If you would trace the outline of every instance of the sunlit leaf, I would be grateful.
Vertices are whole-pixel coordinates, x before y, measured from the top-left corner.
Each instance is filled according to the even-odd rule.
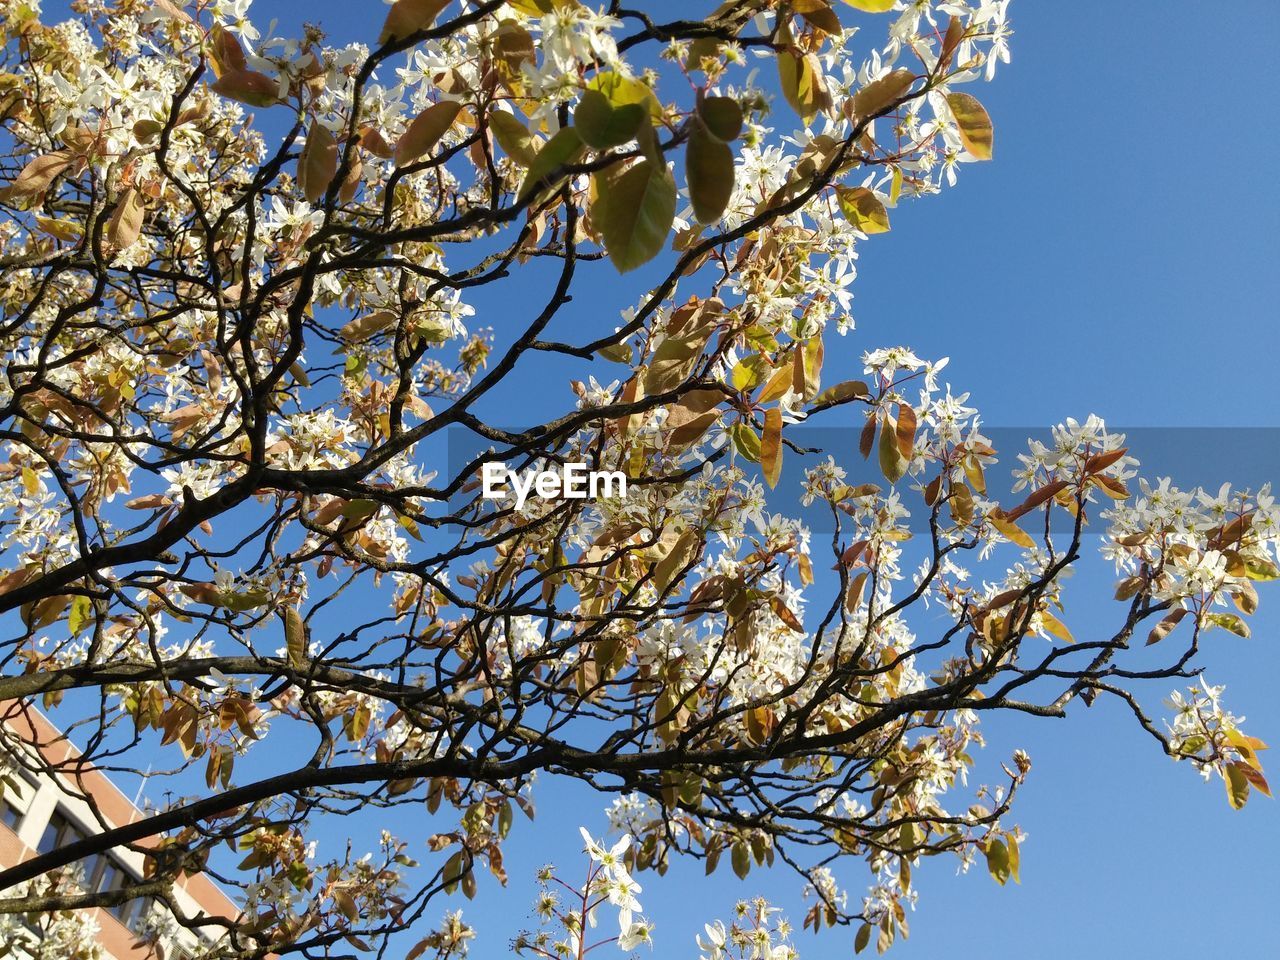
[[[780,476],[783,454],[781,440],[782,420],[781,411],[775,406],[766,411],[760,450],[760,461],[763,468],[765,480],[772,489],[776,487]]]
[[[143,195],[134,187],[128,187],[120,196],[107,226],[107,239],[116,249],[122,249],[131,245],[139,238],[145,219],[145,209]]]
[[[844,187],[836,187],[836,195],[840,209],[849,223],[862,232],[869,235],[890,231],[890,223],[887,210],[874,191],[865,187],[848,188]]]
[[[452,127],[461,110],[461,104],[453,101],[441,101],[423,110],[411,123],[396,143],[394,157],[397,166],[407,165],[430,151]]]
[[[947,102],[956,120],[962,142],[969,153],[981,160],[990,160],[993,153],[993,130],[990,118],[986,110],[977,99],[966,93],[956,92],[947,95]]]
[[[331,132],[321,123],[313,121],[298,162],[298,184],[308,202],[314,203],[324,195],[335,177],[338,165],[338,145]]]
[[[440,12],[448,5],[448,0],[397,0],[388,12],[377,42],[381,46],[397,42],[431,26]]]
[[[916,75],[906,67],[895,70],[861,87],[854,96],[853,109],[857,117],[866,117],[880,113],[905,95],[913,84]]]

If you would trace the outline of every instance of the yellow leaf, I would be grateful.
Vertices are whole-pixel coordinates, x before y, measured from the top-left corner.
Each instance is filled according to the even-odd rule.
[[[807,125],[817,114],[829,110],[833,102],[817,57],[811,53],[799,54],[783,48],[777,55],[780,87],[786,100]]]
[[[1227,792],[1229,805],[1234,809],[1238,810],[1243,808],[1247,802],[1250,786],[1249,780],[1241,768],[1242,765],[1228,764],[1223,770],[1224,782]]]
[[[868,235],[886,232],[890,230],[889,218],[885,206],[871,189],[864,187],[849,188],[837,186],[836,191],[837,201],[844,216],[855,228]]]
[[[844,0],[845,3],[854,8],[861,11],[871,13],[881,13],[891,11],[898,0]]]
[[[906,474],[909,462],[902,454],[897,437],[897,425],[892,416],[885,414],[880,428],[879,451],[879,462],[883,474],[890,483],[895,483]]]
[[[215,72],[215,76],[219,78],[228,73],[248,70],[246,55],[238,38],[221,24],[214,24],[209,35],[211,46],[211,61]]]
[[[338,331],[342,339],[351,342],[360,342],[367,339],[382,330],[392,325],[396,319],[396,314],[390,310],[380,310],[360,317],[347,323]]]
[[[843,29],[838,17],[826,0],[792,0],[791,6],[794,11],[799,14],[809,23],[823,32],[830,34],[840,34]]]
[[[766,481],[771,488],[775,488],[779,480],[783,455],[781,443],[782,415],[780,410],[774,406],[766,412],[760,451],[760,458]]]
[[[288,606],[284,612],[284,625],[286,641],[286,650],[290,663],[296,667],[302,666],[305,662],[307,650],[305,623],[295,606]]]
[[[1071,644],[1075,642],[1073,636],[1067,627],[1053,615],[1046,610],[1040,611],[1040,619],[1046,630],[1052,635],[1057,637],[1066,643]]]
[[[776,370],[756,399],[757,404],[766,404],[783,396],[792,385],[793,379],[793,371],[784,366]],[[797,356],[800,350],[797,346]]]
[[[987,518],[995,529],[1007,539],[1019,546],[1028,549],[1034,548],[1035,543],[1032,538],[1012,521],[996,513],[990,513]]]
[[[993,127],[988,113],[977,99],[967,93],[950,93],[946,98],[957,123],[961,139],[967,151],[976,158],[983,160],[991,160],[993,151]]]

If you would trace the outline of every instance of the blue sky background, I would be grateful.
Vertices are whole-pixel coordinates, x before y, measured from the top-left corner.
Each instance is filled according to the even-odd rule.
[[[856,335],[827,341],[828,378],[855,374],[863,349],[905,342],[923,356],[953,358],[945,379],[968,391],[991,425],[1040,427],[1095,411],[1117,426],[1280,426],[1275,395],[1280,197],[1273,172],[1280,143],[1274,101],[1280,44],[1280,4],[1258,0],[1223,5],[1083,2],[1067,5],[1014,0],[1013,63],[977,92],[995,120],[996,161],[964,166],[959,187],[893,212],[893,231],[863,244],[855,298]],[[1220,781],[1204,784],[1189,766],[1172,764],[1121,710],[1101,702],[1062,721],[991,718],[974,780],[995,782],[1000,761],[1021,746],[1035,761],[1015,819],[1026,831],[1021,886],[997,887],[981,869],[957,879],[954,860],[925,865],[915,876],[921,898],[909,941],[894,946],[894,958],[1191,956],[1226,950],[1242,960],[1280,956],[1274,897],[1280,889],[1280,805],[1256,795],[1243,812],[1230,811]],[[504,894],[483,877],[479,901],[464,904],[464,916],[481,930],[476,956],[501,956],[534,898],[533,869],[552,860],[578,875],[578,824],[602,832],[601,801],[544,781],[536,824],[517,821],[507,857],[513,884]],[[792,876],[703,879],[700,863],[642,876],[645,912],[657,922],[657,957],[697,957],[692,937],[706,919],[729,916],[735,898],[760,892],[771,895],[798,924],[804,913]],[[1280,744],[1280,712],[1274,682],[1280,591],[1264,589],[1251,640],[1211,633],[1204,662],[1254,736]],[[257,0],[254,19],[280,18],[284,34],[304,19],[321,23],[337,41],[375,36],[384,7],[331,0]],[[583,291],[556,333],[578,341],[613,327],[635,288],[602,264],[584,274]],[[1111,571],[1098,563],[1084,569],[1071,586],[1068,622],[1078,638],[1115,624]],[[479,301],[477,323],[495,326],[499,344],[527,318],[528,302],[507,287],[502,300]],[[1266,463],[1246,476],[1191,449],[1184,465],[1198,483],[1269,479]],[[852,932],[796,935],[805,958],[849,957]],[[531,417],[564,407],[563,379],[551,378],[518,398]],[[566,375],[612,378],[620,368],[565,364]],[[646,4],[646,10],[689,17],[690,4]],[[855,866],[843,875],[855,897],[866,874]],[[1161,682],[1145,699],[1155,709],[1173,684]],[[333,824],[333,853],[342,847],[345,825]],[[1263,453],[1280,462],[1274,439]],[[511,410],[514,394],[493,399]]]

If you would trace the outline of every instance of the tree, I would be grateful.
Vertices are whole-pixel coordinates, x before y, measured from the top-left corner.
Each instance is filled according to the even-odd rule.
[[[669,20],[613,2],[602,13],[574,0],[396,0],[371,45],[326,46],[320,31],[263,40],[240,0],[77,0],[78,20],[46,25],[32,0],[0,0],[5,39],[0,88],[4,484],[0,698],[11,718],[40,703],[97,764],[119,774],[164,760],[148,785],[178,797],[145,816],[0,872],[0,911],[59,925],[61,955],[93,956],[84,910],[146,893],[192,924],[165,892],[183,871],[207,870],[246,902],[211,956],[330,955],[403,942],[411,955],[462,953],[471,933],[455,912],[424,938],[420,922],[479,890],[483,868],[505,883],[502,847],[519,810],[532,817],[534,775],[572,779],[608,798],[623,841],[587,844],[594,867],[577,910],[538,901],[572,956],[587,952],[582,917],[604,899],[620,909],[619,945],[646,941],[630,876],[688,856],[744,874],[763,864],[796,871],[813,903],[805,927],[852,926],[857,949],[905,936],[913,864],[946,853],[1017,880],[1020,833],[1007,816],[1031,761],[1015,753],[991,786],[966,787],[984,711],[1056,717],[1099,696],[1119,698],[1165,753],[1222,779],[1232,807],[1267,787],[1252,739],[1208,684],[1188,687],[1163,725],[1143,705],[1150,684],[1194,678],[1201,639],[1214,627],[1246,635],[1259,581],[1277,578],[1278,515],[1268,491],[1199,494],[1134,481],[1136,461],[1098,419],[1068,423],[1018,458],[1019,503],[989,499],[985,474],[997,456],[964,396],[937,387],[940,367],[899,346],[865,353],[865,379],[822,384],[832,331],[846,332],[856,247],[888,227],[892,207],[955,182],[958,164],[992,157],[992,121],[967,87],[1007,60],[1006,1],[895,5],[889,0],[729,0],[704,19]],[[1087,522],[1107,524],[1104,553],[1120,570],[1114,633],[1074,639],[1064,622],[1062,580],[1079,561]],[[485,496],[485,463],[526,471],[575,462],[628,478],[626,497]],[[360,808],[424,809],[431,821],[424,835],[386,836],[374,857],[315,858],[310,838]],[[798,421],[852,423],[882,478],[862,483],[794,440]],[[85,891],[67,868],[119,845],[145,852],[149,876],[135,891]],[[801,499],[830,513],[829,539],[770,509],[784,460],[805,465]],[[757,903],[730,929],[709,925],[703,950],[784,934]],[[620,291],[638,270],[640,299],[595,305],[596,327],[568,308],[575,290]],[[17,724],[3,733],[13,762],[47,778],[64,766],[23,746]],[[475,299],[499,295],[510,317],[501,332],[468,327]],[[560,413],[513,427],[522,396],[551,404],[567,368]],[[856,860],[872,875],[866,898],[848,897]],[[555,936],[528,934],[519,949],[552,956]],[[949,621],[917,629],[925,601]],[[1130,646],[1170,651],[1160,666]]]

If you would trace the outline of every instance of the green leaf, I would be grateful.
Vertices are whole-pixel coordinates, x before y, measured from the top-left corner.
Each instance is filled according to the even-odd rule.
[[[641,124],[646,118],[646,109],[641,103],[624,103],[615,107],[605,95],[598,90],[588,89],[583,93],[574,113],[574,125],[584,142],[593,149],[602,150],[621,145],[634,139]]]
[[[91,616],[91,601],[89,597],[82,595],[78,595],[72,601],[68,617],[68,627],[72,636],[77,635],[88,622]]]
[[[746,844],[741,841],[735,841],[731,848],[731,860],[734,873],[740,879],[745,879],[750,869],[750,855]]]
[[[1234,634],[1243,638],[1250,638],[1250,629],[1243,619],[1235,614],[1223,613],[1212,613],[1207,615],[1205,619],[1209,624],[1223,628]]]
[[[898,442],[896,432],[896,423],[892,417],[886,414],[880,428],[880,435],[878,449],[880,466],[883,474],[890,483],[895,483],[906,474],[908,465],[907,459],[903,457]]]
[[[699,106],[698,115],[702,125],[713,137],[725,142],[733,141],[740,135],[744,119],[741,107],[735,98],[720,96],[711,96],[705,98]]]
[[[992,839],[987,842],[984,847],[989,872],[999,885],[1005,885],[1011,875],[1011,868],[1009,851],[1004,842],[998,839]]]
[[[698,122],[693,129],[686,148],[686,179],[695,216],[700,223],[713,223],[719,220],[727,207],[733,191],[735,170],[733,150],[723,141],[710,134],[702,124]]]
[[[842,402],[854,398],[868,396],[870,392],[867,384],[862,381],[845,381],[828,388],[813,399],[815,404],[823,405]]]
[[[746,422],[740,421],[734,425],[731,432],[732,442],[739,453],[751,462],[757,462],[761,461],[762,444],[760,438]]]
[[[529,167],[518,195],[519,201],[524,201],[536,192],[553,189],[562,178],[555,176],[563,166],[578,161],[585,151],[584,145],[577,131],[572,127],[564,127],[548,140],[537,153]]]
[[[1247,802],[1250,786],[1249,780],[1237,766],[1228,764],[1223,771],[1224,781],[1230,806],[1234,809],[1238,810],[1243,808]]]
[[[489,115],[489,125],[495,139],[504,152],[516,163],[527,168],[533,163],[537,152],[534,140],[524,123],[507,111],[493,109]]]
[[[1246,575],[1249,579],[1256,581],[1268,581],[1280,579],[1280,568],[1270,561],[1264,558],[1249,557],[1245,559]]]
[[[639,80],[623,76],[615,72],[607,71],[599,74],[587,84],[588,88],[602,93],[615,108],[631,104],[643,105],[654,120],[662,115],[662,107],[652,89]]]
[[[645,159],[616,175],[602,180],[598,186],[598,199],[592,211],[592,219],[602,234],[605,248],[619,272],[628,272],[651,260],[663,249],[675,215],[677,194],[675,182],[664,162]]]
[[[873,931],[873,926],[867,923],[863,923],[859,929],[854,942],[855,954],[860,953],[869,945],[870,938]]]
[[[980,160],[991,160],[993,152],[993,127],[988,113],[977,99],[966,93],[953,93],[946,95],[947,102],[956,120],[962,142],[969,153]]]
[[[852,226],[868,235],[890,231],[890,225],[887,209],[871,189],[864,187],[849,188],[843,187],[836,187],[837,200],[842,213]]]
[[[734,388],[740,391],[750,390],[760,383],[769,372],[771,368],[765,359],[760,354],[752,354],[738,361],[732,369],[730,375],[731,382]]]

